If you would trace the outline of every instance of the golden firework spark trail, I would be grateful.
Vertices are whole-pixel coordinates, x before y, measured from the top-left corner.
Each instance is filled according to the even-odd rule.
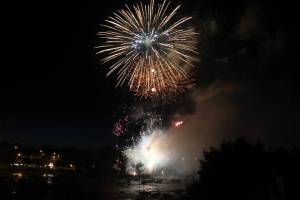
[[[100,38],[105,39],[105,45],[94,47],[101,49],[96,54],[107,53],[108,55],[100,61],[103,64],[111,61],[115,61],[108,70],[107,77],[117,70],[117,83],[116,87],[123,85],[126,80],[131,90],[138,92],[141,90],[151,91],[153,88],[157,91],[169,90],[165,87],[175,87],[179,79],[187,79],[186,72],[182,66],[184,65],[193,66],[190,61],[190,53],[197,54],[193,38],[197,33],[190,29],[185,30],[179,28],[182,24],[191,19],[191,17],[184,17],[173,23],[171,20],[181,6],[179,4],[169,15],[167,13],[170,3],[165,0],[156,8],[153,0],[147,5],[143,5],[142,2],[138,3],[131,9],[126,5],[126,10],[120,10],[107,20],[104,21],[108,24],[101,24],[108,31],[101,31],[97,34]]]
[[[149,97],[162,98],[170,98],[181,93],[183,93],[187,90],[191,88],[195,85],[195,73],[191,72],[187,72],[187,76],[185,77],[177,78],[175,84],[172,82],[168,82],[167,78],[163,84],[165,85],[162,87],[159,86],[157,81],[153,81],[149,83],[147,83],[133,82],[133,85],[131,86],[131,90],[135,92],[135,96],[137,96],[141,99],[145,99]],[[149,79],[143,78],[141,78],[141,80],[146,81]]]

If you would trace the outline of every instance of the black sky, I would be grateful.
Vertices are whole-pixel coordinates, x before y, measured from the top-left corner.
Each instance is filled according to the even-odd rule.
[[[40,4],[26,3],[6,5],[6,10],[1,17],[2,24],[1,43],[2,48],[1,65],[1,140],[18,141],[27,144],[64,146],[75,145],[86,147],[90,144],[94,146],[101,146],[109,142],[107,136],[112,129],[110,117],[113,109],[114,87],[112,82],[107,81],[106,72],[99,66],[99,58],[93,48],[97,45],[97,38],[96,34],[99,29],[99,25],[106,15],[105,11],[109,11],[109,5],[84,3],[80,2],[69,4]]]
[[[96,54],[95,46],[100,45],[100,41],[96,35],[105,19],[118,9],[123,9],[125,3],[131,4],[138,1],[121,1],[113,0],[89,4],[84,1],[68,4],[42,3],[38,4],[28,3],[11,3],[4,6],[1,15],[1,36],[0,43],[2,51],[1,55],[0,90],[1,95],[0,104],[0,141],[20,142],[27,146],[37,147],[47,145],[58,148],[73,145],[83,148],[98,149],[106,145],[115,143],[112,131],[114,122],[113,117],[115,106],[122,103],[117,90],[115,90],[115,77],[106,77],[107,66],[100,66],[101,56]],[[246,82],[248,86],[251,85],[254,92],[251,100],[261,107],[269,105],[270,109],[264,109],[269,113],[278,106],[279,112],[287,116],[281,118],[285,127],[293,132],[299,132],[295,127],[288,127],[291,120],[293,125],[298,122],[298,99],[297,77],[295,64],[297,36],[294,10],[292,5],[270,4],[265,3],[260,7],[265,15],[258,18],[264,20],[256,30],[265,30],[257,33],[255,37],[242,39],[238,41],[233,38],[230,32],[238,29],[232,25],[237,25],[250,1],[242,1],[238,3],[234,1],[216,1],[182,1],[182,13],[195,15],[195,23],[200,32],[199,49],[202,62],[197,69],[199,73],[197,83],[199,87],[212,85],[217,80],[228,80],[239,83]],[[256,49],[269,34],[274,36],[279,27],[284,31],[287,47],[280,55],[280,60],[269,61],[277,56],[267,56]],[[206,32],[212,19],[217,20],[221,34],[215,36]],[[251,113],[252,105],[247,104],[248,98],[238,105],[244,105],[243,108],[254,120],[257,113]],[[225,58],[236,61],[228,65],[215,65],[215,60]],[[250,51],[245,58],[236,56],[243,46],[247,46]],[[257,119],[264,120],[259,115]]]

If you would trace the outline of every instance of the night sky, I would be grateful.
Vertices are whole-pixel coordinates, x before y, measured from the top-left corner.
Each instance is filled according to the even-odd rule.
[[[126,1],[112,0],[104,3],[100,1],[91,4],[81,1],[68,4],[43,3],[11,3],[4,6],[1,14],[1,36],[0,43],[2,50],[1,54],[0,89],[0,141],[19,142],[29,147],[39,147],[45,145],[57,148],[72,146],[97,150],[107,145],[115,144],[115,138],[112,133],[115,120],[116,107],[138,100],[130,99],[132,93],[115,88],[116,81],[114,75],[106,77],[109,65],[99,65],[103,55],[96,55],[96,46],[101,45],[101,41],[96,34],[101,29],[100,24],[117,10],[125,8],[125,3],[131,5],[137,1]],[[224,108],[223,104],[217,104],[225,96],[239,113],[239,123],[232,123],[234,127],[230,127],[232,133],[245,131],[245,135],[255,135],[259,138],[266,138],[277,145],[291,146],[299,143],[299,90],[296,86],[298,81],[297,65],[298,39],[296,13],[293,5],[269,4],[262,1],[225,1],[210,0],[194,1],[172,1],[173,4],[183,4],[177,15],[193,15],[189,25],[194,27],[200,33],[198,41],[199,61],[196,66],[197,76],[195,89],[179,99],[176,105],[167,107],[180,116],[184,115],[197,116],[197,102],[191,99],[196,96],[207,97],[209,93],[216,94],[212,99],[214,106]],[[201,112],[206,113],[208,107],[204,106]],[[195,104],[195,110],[191,109],[191,104]],[[130,97],[124,101],[123,95]],[[202,120],[206,115],[201,115]]]

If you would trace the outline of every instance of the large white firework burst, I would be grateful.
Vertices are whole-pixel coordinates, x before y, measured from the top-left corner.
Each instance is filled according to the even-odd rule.
[[[137,92],[141,89],[151,92],[156,91],[167,91],[169,87],[177,87],[178,79],[186,78],[186,72],[182,66],[187,65],[192,66],[190,53],[196,53],[194,37],[197,33],[190,29],[183,29],[181,25],[192,17],[184,17],[174,22],[171,20],[181,6],[179,5],[172,11],[168,15],[167,13],[170,3],[165,0],[162,3],[155,7],[154,0],[150,0],[150,4],[144,6],[142,2],[138,3],[131,9],[126,5],[126,10],[120,10],[107,20],[107,24],[101,25],[109,30],[97,32],[100,38],[105,39],[105,44],[100,46],[94,47],[100,49],[99,53],[107,53],[108,55],[101,60],[102,64],[110,61],[114,61],[107,75],[108,76],[116,70],[118,71],[117,86],[122,84],[127,80],[130,89]]]

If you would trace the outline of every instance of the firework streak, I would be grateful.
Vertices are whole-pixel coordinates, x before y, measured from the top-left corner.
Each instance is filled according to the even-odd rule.
[[[189,77],[183,66],[193,66],[192,62],[193,58],[189,53],[197,53],[196,51],[194,38],[197,33],[192,30],[182,28],[182,25],[192,17],[184,17],[174,22],[172,19],[180,7],[180,5],[176,7],[173,11],[167,14],[170,2],[163,1],[163,3],[155,7],[154,0],[151,0],[149,5],[143,5],[142,2],[138,3],[131,9],[126,5],[126,10],[120,10],[107,20],[105,20],[107,24],[100,25],[108,30],[106,31],[101,31],[97,34],[100,38],[105,39],[105,45],[94,47],[101,49],[96,53],[107,53],[108,55],[100,61],[103,64],[110,61],[114,61],[107,75],[108,76],[117,70],[117,86],[121,86],[126,81],[131,91],[134,91],[136,94],[145,98],[156,92],[165,93],[174,93],[182,90],[178,89],[178,83],[188,82]]]

